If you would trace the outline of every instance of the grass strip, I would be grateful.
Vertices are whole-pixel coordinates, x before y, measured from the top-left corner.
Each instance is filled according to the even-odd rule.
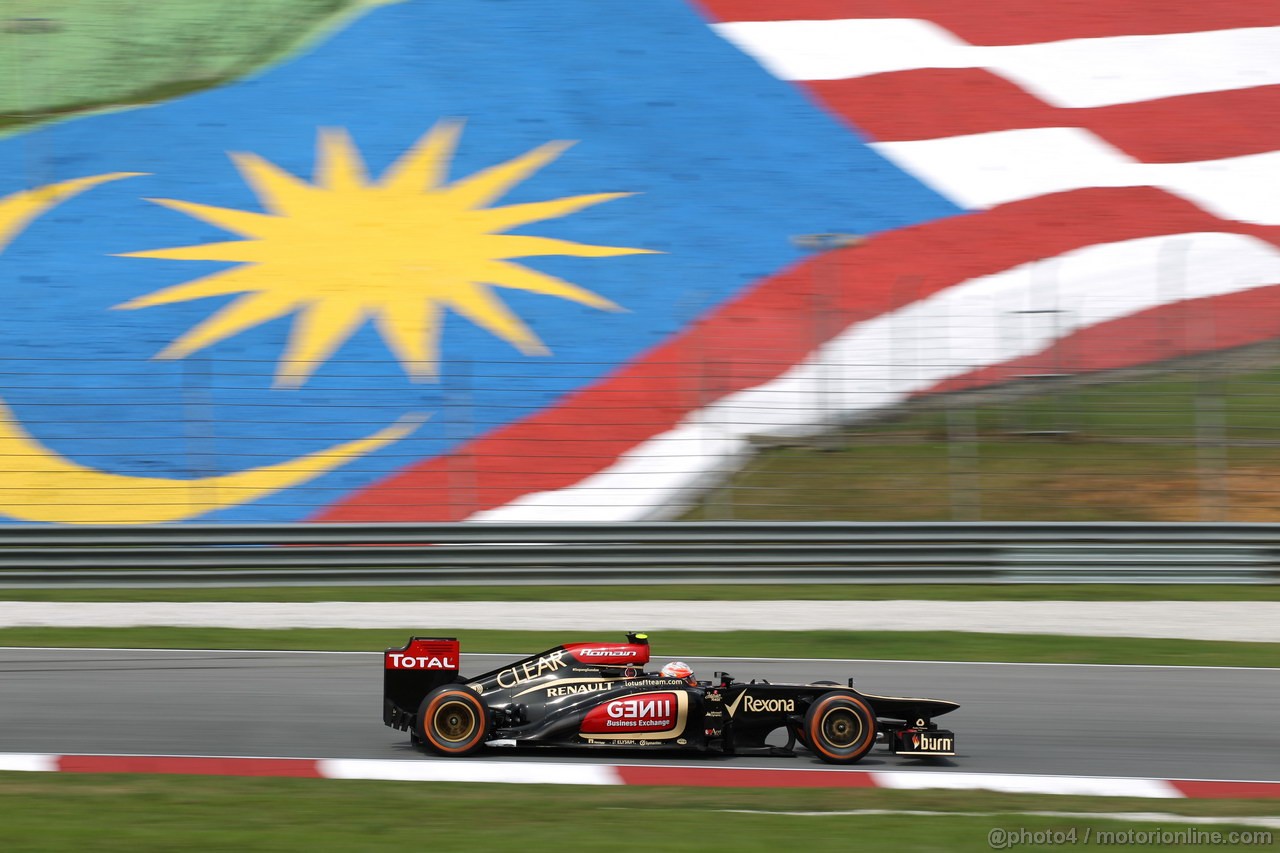
[[[1082,437],[1065,442],[1000,437],[965,445],[969,466],[962,473],[972,484],[970,520],[1042,522],[1193,522],[1205,520],[1204,492],[1208,476],[1193,444],[1121,443]],[[703,496],[701,504],[684,515],[682,520],[924,522],[957,520],[955,502],[958,486],[954,445],[945,441],[925,440],[889,445],[862,439],[842,449],[784,448],[762,451],[722,487]],[[1274,522],[1280,518],[1280,447],[1231,446],[1222,451],[1225,460],[1218,479],[1224,515],[1233,521]]]
[[[723,632],[668,632],[651,634],[654,656],[741,657],[978,661],[1061,663],[1280,667],[1280,644],[1125,638],[947,632],[853,632],[831,631],[781,632],[747,631]],[[486,630],[455,630],[443,627],[368,629],[298,629],[276,630],[158,627],[130,628],[0,628],[0,646],[226,649],[333,650],[373,651],[402,646],[409,634],[458,636],[464,652],[534,652],[566,642],[621,639],[621,629],[614,638],[602,632],[537,632]]]
[[[1137,584],[856,584],[704,585],[607,586],[406,586],[262,587],[236,588],[108,588],[0,589],[0,600],[23,601],[136,602],[239,601],[250,602],[379,601],[507,601],[704,600],[853,600],[1049,601],[1280,601],[1280,584],[1255,585]]]
[[[969,490],[964,517],[993,521],[1197,521],[1221,516],[1236,521],[1280,520],[1280,407],[1276,403],[1280,375],[1275,344],[1269,344],[1167,364],[1163,374],[1152,375],[1153,368],[1107,372],[1048,383],[1016,382],[967,394],[927,396],[879,413],[880,417],[797,446],[766,447],[720,489],[707,493],[688,519],[930,521],[955,519],[957,489]],[[1206,441],[1219,450],[1214,462],[1206,462],[1203,448]],[[1068,363],[1046,368],[1049,373],[1075,372]],[[1216,414],[1211,428],[1204,416],[1210,405]],[[957,468],[956,446],[961,447],[963,460]]]
[[[990,830],[1071,831],[1181,829],[1186,823],[1128,823],[1104,817],[1106,812],[1153,810],[1149,800],[990,794],[978,792],[905,792],[870,790],[834,790],[545,787],[288,779],[184,778],[109,775],[69,776],[0,773],[0,797],[8,808],[0,836],[7,849],[28,851],[321,850],[417,849],[558,851],[568,849],[703,851],[709,846],[737,851],[848,850],[852,838],[864,849],[985,851]],[[1274,802],[1228,801],[1160,801],[1160,810],[1195,816],[1232,817],[1272,814]],[[955,816],[755,814],[730,811],[834,811],[872,808],[956,812]],[[1018,812],[1038,810],[1105,813],[1096,817],[1038,817]],[[1250,829],[1226,825],[1202,828],[1212,830]]]

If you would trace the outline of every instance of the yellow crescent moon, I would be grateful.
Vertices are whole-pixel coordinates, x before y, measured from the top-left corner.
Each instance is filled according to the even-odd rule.
[[[110,474],[75,463],[41,445],[17,421],[6,404],[0,399],[0,455],[18,462],[20,470],[7,472],[0,487],[0,513],[22,521],[71,524],[107,523],[148,524],[183,521],[210,511],[240,505],[312,479],[411,434],[425,418],[413,414],[369,436],[284,462],[229,474],[193,479],[171,479]],[[119,172],[82,178],[57,183],[0,198],[0,252],[37,216],[72,196],[103,183],[140,174]]]
[[[15,193],[0,200],[0,252],[37,216],[46,210],[90,188],[108,182],[143,174],[132,172],[117,172],[65,181]]]

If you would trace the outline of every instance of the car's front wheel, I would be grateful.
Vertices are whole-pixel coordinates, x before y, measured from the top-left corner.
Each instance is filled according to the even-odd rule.
[[[419,708],[414,732],[428,748],[439,754],[449,756],[464,756],[477,750],[483,745],[489,730],[490,718],[488,709],[478,695],[470,689],[449,685],[445,685],[430,692],[423,700]]]
[[[821,695],[806,712],[803,728],[805,745],[825,762],[846,764],[858,762],[873,748],[876,738],[876,719],[866,701],[855,695],[835,691]]]

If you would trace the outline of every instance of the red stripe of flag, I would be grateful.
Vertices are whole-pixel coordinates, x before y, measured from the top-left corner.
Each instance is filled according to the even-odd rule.
[[[736,768],[637,766],[615,766],[615,771],[625,785],[691,786],[695,787],[790,788],[838,787],[845,788],[873,788],[878,786],[871,773],[855,771],[787,770]]]
[[[1063,109],[1047,104],[1004,78],[981,69],[922,69],[856,78],[803,83],[825,107],[877,141],[920,140],[1022,128],[1079,127],[1091,131],[1139,161],[1151,163],[1193,162],[1274,151],[1280,138],[1280,85],[1182,96],[1096,108]]]
[[[854,18],[924,19],[935,23],[971,44],[1012,45],[1072,39],[1205,31],[1247,27],[1265,27],[1280,24],[1280,8],[1273,2],[1250,0],[1214,0],[1208,3],[1185,0],[1073,0],[1069,2],[1046,2],[1042,0],[984,0],[980,4],[947,0],[749,0],[693,0],[714,21],[738,21],[824,20]]]
[[[1280,782],[1208,781],[1180,780],[1171,780],[1171,784],[1187,797],[1194,798],[1218,798],[1249,799],[1280,798]]]
[[[720,307],[700,321],[594,385],[572,394],[561,403],[465,444],[450,456],[427,459],[345,498],[314,518],[320,521],[451,521],[510,502],[526,494],[567,487],[610,466],[620,455],[711,402],[689,373],[694,367],[717,382],[716,397],[761,384],[792,368],[821,342],[853,324],[969,280],[1095,244],[1178,233],[1217,232],[1248,234],[1280,245],[1280,228],[1223,222],[1190,203],[1151,187],[1082,190],[1034,198],[878,235],[863,246],[782,271]],[[815,329],[815,284],[826,290],[825,328]],[[466,490],[466,500],[456,499],[460,482]]]
[[[920,395],[976,388],[1017,379],[1032,374],[1057,373],[1082,373],[1131,367],[1169,359],[1258,343],[1280,337],[1280,283],[1276,286],[1262,287],[1213,297],[1186,300],[1160,306],[1080,330],[1061,339],[1042,352],[984,368],[950,379],[923,391]]]

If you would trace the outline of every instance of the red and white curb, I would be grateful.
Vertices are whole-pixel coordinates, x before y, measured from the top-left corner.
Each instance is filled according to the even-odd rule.
[[[939,772],[935,771],[863,771],[852,769],[779,769],[685,765],[649,765],[431,760],[324,759],[143,755],[73,755],[38,753],[0,753],[0,771],[165,774],[382,780],[401,781],[539,784],[805,788],[830,787],[846,788],[987,790],[998,792],[1153,798],[1280,798],[1280,782]]]

